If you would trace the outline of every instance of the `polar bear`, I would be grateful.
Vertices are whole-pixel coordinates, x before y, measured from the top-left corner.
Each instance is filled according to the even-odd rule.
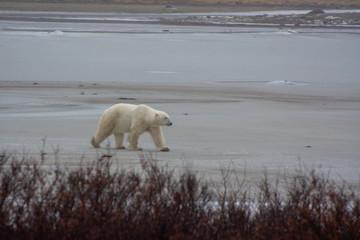
[[[120,103],[112,106],[104,111],[99,123],[95,136],[92,138],[91,143],[95,148],[99,148],[101,143],[110,135],[114,133],[116,148],[121,149],[125,149],[123,142],[125,133],[128,133],[128,142],[129,140],[131,150],[143,150],[138,147],[138,140],[141,134],[148,132],[150,133],[155,144],[161,151],[170,151],[165,145],[165,142],[162,131],[161,126],[171,126],[172,124],[169,117],[165,112],[156,110],[146,105],[137,105]]]

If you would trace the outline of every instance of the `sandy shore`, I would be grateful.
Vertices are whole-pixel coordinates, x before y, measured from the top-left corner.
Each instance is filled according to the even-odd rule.
[[[97,156],[112,154],[116,167],[138,167],[139,153],[127,150],[113,150],[114,143],[112,138],[103,144],[103,148],[97,150],[91,147],[89,140],[96,129],[98,121],[104,109],[117,102],[143,103],[168,112],[172,118],[174,126],[164,128],[164,134],[171,153],[160,153],[156,151],[149,136],[145,134],[139,141],[144,150],[145,155],[152,154],[160,163],[181,169],[189,165],[202,176],[213,179],[220,179],[220,169],[226,169],[231,165],[241,176],[246,168],[246,179],[254,183],[266,168],[271,176],[282,176],[304,165],[309,168],[313,167],[319,171],[331,172],[331,177],[337,181],[345,180],[354,186],[358,186],[359,161],[360,153],[358,149],[359,137],[359,98],[353,95],[334,96],[328,93],[310,92],[306,89],[300,93],[286,94],[277,88],[262,87],[258,84],[232,84],[220,83],[216,86],[190,85],[168,85],[120,83],[42,82],[0,82],[1,95],[0,120],[1,131],[0,144],[3,150],[38,156],[42,147],[42,139],[46,137],[47,164],[53,165],[55,159],[54,152],[60,151],[61,164],[69,166],[77,166],[82,162],[92,161]],[[110,144],[111,148],[106,150],[106,144]]]

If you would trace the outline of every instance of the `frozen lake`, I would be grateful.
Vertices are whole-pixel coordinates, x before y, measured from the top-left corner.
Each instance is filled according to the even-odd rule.
[[[135,100],[168,112],[173,119],[174,127],[164,129],[165,139],[172,152],[158,154],[158,159],[180,167],[184,159],[194,161],[195,169],[206,175],[218,174],[218,169],[231,161],[240,169],[246,165],[251,176],[256,178],[265,167],[274,171],[297,168],[300,159],[307,165],[331,169],[334,179],[344,179],[354,185],[359,185],[360,167],[360,43],[360,34],[357,30],[249,28],[151,25],[147,24],[75,23],[17,21],[0,21],[0,145],[2,149],[28,150],[33,153],[39,152],[40,139],[46,136],[50,145],[59,145],[67,159],[66,164],[75,164],[80,155],[96,153],[88,144],[103,110],[115,102]],[[127,164],[138,161],[138,152],[120,151],[115,154]],[[141,142],[145,150],[152,151],[154,147],[147,135]]]
[[[320,33],[315,31],[298,32],[292,29],[256,29],[246,28],[246,32],[229,34],[224,28],[208,27],[191,27],[131,24],[105,24],[14,22],[0,23],[3,29],[0,33],[0,42],[1,57],[0,61],[1,81],[86,81],[137,82],[198,83],[263,81],[267,82],[278,81],[287,81],[303,83],[346,85],[351,88],[359,84],[360,69],[358,65],[360,58],[359,32],[342,33],[341,31]],[[120,33],[103,33],[105,27],[125,30]],[[174,33],[162,33],[163,28]],[[127,28],[134,32],[126,33]],[[236,27],[227,30],[236,31]],[[141,28],[145,33],[141,35]]]

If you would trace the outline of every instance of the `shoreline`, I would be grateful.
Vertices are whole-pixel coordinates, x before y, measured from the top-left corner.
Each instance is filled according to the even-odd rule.
[[[360,11],[346,12],[326,12],[319,14],[311,14],[311,12],[287,11],[278,11],[273,13],[265,11],[259,12],[252,12],[252,15],[245,15],[234,12],[226,14],[220,13],[214,13],[174,14],[121,14],[99,13],[81,13],[53,12],[49,13],[28,11],[24,12],[0,11],[0,21],[17,22],[22,22],[26,21],[31,22],[46,22],[69,23],[81,23],[124,24],[139,24],[156,25],[179,26],[191,26],[243,28],[253,27],[256,28],[301,28],[360,29]],[[12,31],[22,31],[22,28],[13,29],[3,26],[3,30]],[[164,30],[165,33],[170,30]]]
[[[360,9],[334,10],[329,9],[325,10],[306,8],[306,10],[300,8],[266,7],[236,7],[230,8],[227,6],[198,6],[174,7],[168,8],[163,5],[126,5],[122,4],[116,5],[99,4],[45,3],[32,3],[14,3],[0,2],[0,21],[19,21],[42,22],[79,23],[131,24],[148,24],[155,25],[182,26],[239,27],[243,28],[252,27],[277,28],[289,27],[294,28],[339,28],[360,29]],[[5,28],[5,30],[13,30],[11,29]]]

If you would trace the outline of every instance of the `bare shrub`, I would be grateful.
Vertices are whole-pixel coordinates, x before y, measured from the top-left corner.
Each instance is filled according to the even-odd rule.
[[[222,171],[223,183],[221,190],[212,188],[208,182],[198,178],[196,174],[190,171],[174,175],[174,169],[159,165],[151,156],[140,156],[141,170],[115,170],[111,167],[114,160],[111,155],[98,157],[93,163],[74,169],[58,166],[47,168],[41,164],[45,161],[45,154],[41,155],[39,161],[26,157],[22,158],[3,152],[0,157],[0,239],[360,239],[360,199],[346,184],[338,186],[331,182],[329,178],[312,170],[299,172],[294,176],[288,176],[284,191],[279,191],[279,179],[272,183],[265,172],[262,181],[258,187],[259,193],[256,199],[250,199],[247,194],[246,182],[238,176],[237,185],[229,182],[229,175],[238,174],[229,170]]]

